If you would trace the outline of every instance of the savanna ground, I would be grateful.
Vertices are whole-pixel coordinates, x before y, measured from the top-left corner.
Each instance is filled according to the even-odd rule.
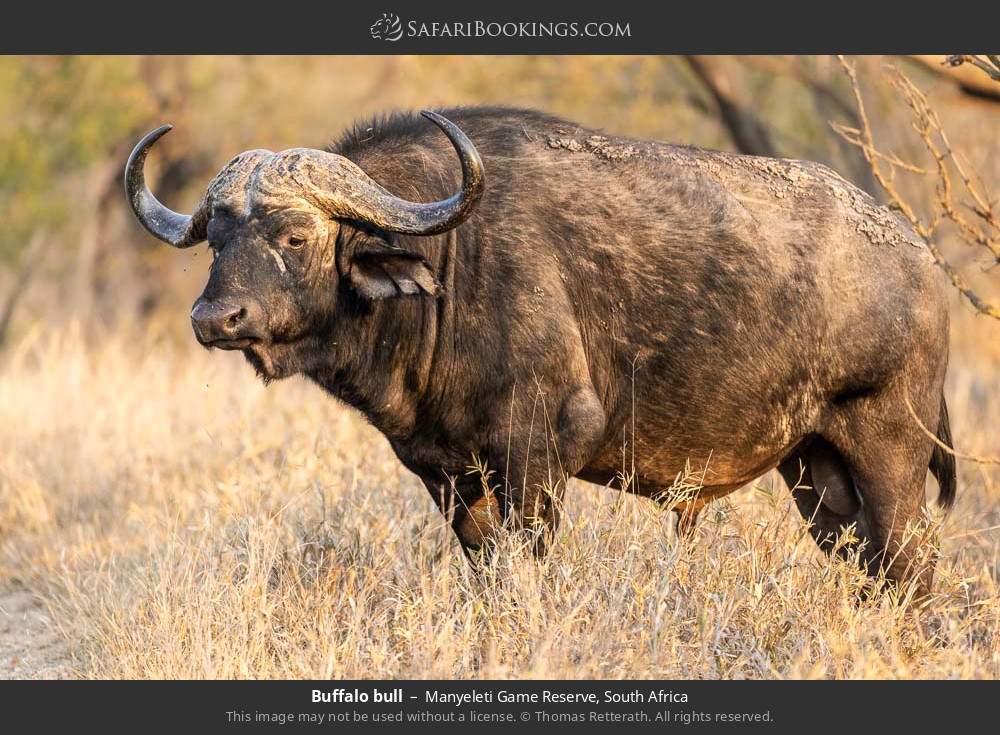
[[[8,323],[0,307],[0,677],[668,677],[717,678],[999,677],[1000,666],[1000,466],[961,461],[957,504],[943,521],[934,599],[921,618],[889,597],[857,598],[864,580],[851,566],[818,553],[782,481],[772,473],[703,512],[691,540],[676,537],[672,514],[644,501],[574,481],[567,494],[565,519],[548,558],[535,562],[508,543],[484,577],[473,574],[423,487],[396,461],[384,439],[358,416],[299,378],[263,388],[239,355],[205,352],[194,342],[185,317],[204,280],[206,255],[200,248],[177,252],[146,238],[125,210],[119,175],[128,150],[143,132],[167,120],[178,125],[152,163],[152,188],[177,209],[188,210],[219,165],[243,148],[319,145],[359,116],[395,108],[500,102],[541,108],[614,132],[720,148],[767,146],[786,156],[824,161],[872,191],[866,162],[829,129],[831,118],[850,124],[851,93],[835,60],[827,58],[737,58],[690,61],[661,57],[104,57],[0,58],[0,101],[14,113],[0,118],[0,304],[18,305]],[[952,307],[952,354],[946,390],[956,445],[964,453],[1000,457],[1000,326],[954,296]],[[919,76],[959,147],[989,183],[1000,180],[997,103],[966,95],[936,71]],[[857,59],[879,141],[908,160],[921,150],[908,113],[882,81],[886,58]],[[741,143],[728,132],[707,83],[715,79],[716,93],[729,89],[768,135]],[[940,247],[994,303],[1000,288],[981,258],[946,231]],[[922,206],[936,196],[932,179],[906,189]]]
[[[690,541],[676,537],[671,514],[647,502],[574,481],[567,496],[567,515],[551,554],[541,562],[506,547],[485,579],[473,574],[423,488],[394,458],[385,440],[359,417],[299,378],[264,389],[238,355],[216,353],[150,328],[89,343],[72,327],[54,333],[39,324],[10,349],[0,369],[0,568],[3,590],[2,671],[18,677],[997,677],[1000,673],[1000,589],[998,583],[1000,472],[962,462],[957,506],[944,522],[934,604],[921,621],[886,597],[857,602],[861,578],[849,565],[818,554],[780,479],[771,474],[706,511]],[[966,451],[1000,454],[994,419],[1000,412],[1000,352],[989,322],[959,307],[948,391],[957,445]]]

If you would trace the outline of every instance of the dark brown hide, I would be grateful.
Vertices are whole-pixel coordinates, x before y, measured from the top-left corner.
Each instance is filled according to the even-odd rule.
[[[941,390],[947,362],[948,320],[942,284],[929,253],[900,219],[829,169],[811,162],[751,157],[609,136],[533,111],[473,108],[442,111],[474,142],[485,167],[486,191],[470,217],[456,229],[429,237],[402,235],[364,221],[322,219],[292,198],[281,207],[235,209],[208,224],[219,256],[204,297],[253,301],[267,316],[247,355],[267,379],[303,372],[330,392],[360,410],[386,435],[401,461],[422,479],[441,508],[453,514],[455,532],[467,552],[482,547],[505,519],[517,527],[553,527],[566,476],[620,485],[623,466],[636,474],[626,489],[653,497],[666,491],[687,465],[704,472],[704,488],[689,511],[780,466],[821,545],[850,523],[867,543],[864,559],[896,580],[913,576],[914,547],[904,529],[920,520],[928,464],[936,470],[945,502],[955,495],[951,457],[938,454],[906,409],[906,395],[923,423],[949,435]],[[457,191],[463,179],[448,139],[420,117],[402,115],[361,125],[332,148],[395,196],[410,201],[439,201]],[[493,493],[484,497],[481,479],[467,472],[475,457],[490,469]],[[286,247],[287,217],[299,212],[302,247]]]

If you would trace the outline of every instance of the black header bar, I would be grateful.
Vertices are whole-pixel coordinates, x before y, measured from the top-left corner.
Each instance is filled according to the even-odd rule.
[[[842,2],[658,2],[628,0],[546,3],[520,1],[489,3],[440,0],[351,3],[284,0],[280,2],[239,3],[136,2],[103,9],[98,3],[67,3],[56,9],[45,3],[18,3],[7,6],[0,28],[0,51],[10,54],[48,53],[171,54],[652,54],[685,53],[982,53],[999,51],[1000,5],[990,3],[963,10],[941,6],[929,14],[913,4]]]

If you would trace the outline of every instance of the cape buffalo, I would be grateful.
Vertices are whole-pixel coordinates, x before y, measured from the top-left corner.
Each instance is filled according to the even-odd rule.
[[[943,393],[949,329],[944,287],[926,247],[898,216],[821,164],[747,156],[612,136],[539,112],[501,108],[468,108],[390,116],[360,124],[328,149],[247,150],[222,167],[191,216],[168,210],[146,187],[142,168],[150,147],[171,128],[165,125],[141,139],[127,162],[124,185],[134,214],[150,233],[178,248],[208,240],[214,259],[207,285],[190,313],[195,335],[204,346],[242,351],[266,382],[301,373],[364,414],[388,439],[401,462],[424,482],[470,556],[478,556],[504,523],[533,534],[539,553],[556,521],[566,478],[575,477],[661,499],[687,465],[704,468],[703,490],[679,505],[689,519],[701,506],[778,467],[820,546],[830,551],[840,530],[856,524],[840,551],[856,546],[869,572],[928,586],[930,571],[914,577],[917,544],[906,530],[921,520],[928,467],[938,480],[941,505],[950,506],[956,487],[954,459],[932,442],[920,423],[951,443]],[[491,480],[468,474],[472,462],[486,463]]]

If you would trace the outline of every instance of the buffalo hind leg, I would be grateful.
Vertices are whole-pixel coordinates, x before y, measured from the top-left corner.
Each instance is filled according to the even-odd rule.
[[[817,438],[799,448],[778,467],[790,488],[800,513],[810,524],[810,531],[817,544],[828,553],[835,549],[844,557],[856,550],[866,571],[875,578],[881,571],[892,585],[913,581],[917,598],[928,593],[933,575],[932,560],[924,558],[923,502],[925,481],[932,445],[908,414],[900,396],[890,394],[861,398],[845,406],[826,431],[831,441]],[[936,425],[938,405],[920,407],[924,425]],[[853,540],[846,542],[839,536],[853,523]]]
[[[842,407],[825,431],[845,460],[863,501],[863,513],[870,543],[863,553],[870,575],[876,575],[881,569],[892,584],[914,582],[916,597],[923,597],[929,590],[933,575],[933,558],[925,557],[927,530],[924,525],[924,507],[925,485],[933,444],[910,414],[907,405],[908,399],[924,426],[938,426],[940,407],[940,388],[929,390],[927,386],[912,386],[906,391],[901,380],[879,393],[859,398]]]

